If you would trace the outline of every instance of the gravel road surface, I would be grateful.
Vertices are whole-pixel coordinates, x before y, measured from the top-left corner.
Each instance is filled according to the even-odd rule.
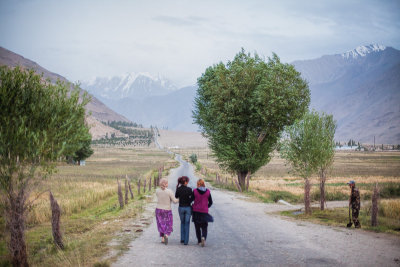
[[[215,222],[209,224],[207,242],[204,248],[198,246],[193,223],[191,223],[189,246],[180,245],[180,224],[177,205],[173,205],[174,223],[174,231],[171,235],[167,246],[161,243],[159,237],[155,220],[144,230],[143,234],[132,242],[128,251],[115,262],[112,266],[157,266],[161,265],[170,266],[400,266],[400,238],[383,234],[378,234],[360,230],[326,226],[297,221],[275,215],[270,212],[291,208],[281,204],[268,204],[253,202],[236,193],[211,189],[214,203],[209,212],[214,216]],[[181,166],[171,171],[169,178],[169,187],[175,192],[176,181],[178,177],[185,175],[191,178],[189,186],[195,189],[195,183],[197,179],[194,175],[192,166],[178,156]],[[155,203],[151,203],[149,208],[154,211]]]

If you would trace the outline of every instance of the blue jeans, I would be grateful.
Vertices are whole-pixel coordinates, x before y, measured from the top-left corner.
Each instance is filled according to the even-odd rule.
[[[187,245],[189,240],[190,219],[191,215],[191,207],[179,207],[178,210],[181,222],[181,241],[183,241],[183,243]]]

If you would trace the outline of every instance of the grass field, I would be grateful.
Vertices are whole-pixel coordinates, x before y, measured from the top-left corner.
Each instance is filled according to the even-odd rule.
[[[51,214],[49,200],[49,196],[47,192],[41,195],[28,215],[26,237],[29,259],[32,266],[92,266],[97,263],[103,263],[106,267],[108,261],[113,261],[113,256],[104,262],[104,257],[110,250],[109,242],[115,237],[115,233],[121,230],[127,220],[137,217],[142,211],[143,207],[148,200],[146,196],[149,192],[138,194],[136,185],[139,178],[144,179],[157,174],[159,166],[165,166],[165,171],[163,175],[167,174],[169,168],[175,166],[176,162],[167,153],[154,149],[138,149],[94,148],[95,152],[86,162],[86,166],[76,166],[59,163],[58,172],[42,182],[35,192],[30,197],[35,197],[37,193],[48,190],[52,191],[62,210],[61,224],[66,250],[57,250],[53,243],[50,224]],[[117,177],[122,181],[122,186],[124,190],[124,179],[126,175],[130,178],[134,195],[134,200],[129,199],[129,204],[122,209],[119,208],[117,193]],[[8,259],[6,245],[6,235],[3,216],[0,222],[0,266],[7,266]],[[119,244],[115,245],[120,252],[125,249],[130,240],[120,240]],[[154,193],[153,188],[150,194]]]
[[[327,200],[343,200],[348,199],[349,189],[346,183],[350,180],[355,180],[358,187],[364,200],[371,198],[373,186],[377,183],[379,184],[382,198],[387,198],[400,197],[400,152],[357,152],[355,151],[347,152],[338,151],[335,156],[333,165],[328,174],[326,185],[327,196]],[[285,165],[285,161],[276,153],[268,164],[259,169],[252,177],[250,183],[250,190],[266,201],[273,201],[280,197],[289,202],[302,202],[304,190],[304,186],[303,179],[291,173],[289,167]],[[236,179],[235,175],[225,173],[218,167],[209,150],[199,148],[199,149],[178,150],[187,158],[193,153],[198,155],[198,161],[202,168],[207,170],[207,179],[211,180],[215,180],[215,174],[219,173],[223,180],[228,182],[223,186],[235,188],[232,184],[232,178]],[[312,189],[312,196],[314,200],[319,200],[319,178],[316,176],[311,177]]]
[[[360,217],[366,229],[377,231],[392,232],[398,233],[400,229],[400,151],[372,152],[338,151],[335,156],[333,165],[328,174],[326,185],[326,200],[348,200],[350,191],[346,183],[350,180],[354,180],[361,193],[361,200],[369,203],[362,208]],[[258,170],[251,178],[248,195],[253,196],[264,202],[275,202],[281,199],[291,203],[302,203],[304,194],[304,180],[290,173],[289,167],[285,165],[285,161],[279,157],[279,153],[275,153],[269,163]],[[198,157],[197,169],[203,172],[202,176],[215,186],[237,191],[232,179],[236,179],[236,175],[225,173],[218,167],[209,150],[202,148],[178,149],[186,158],[195,153]],[[302,219],[306,219],[322,223],[342,225],[348,218],[348,209],[334,209],[336,210],[317,211],[310,217],[303,215],[292,215],[289,211],[283,214]],[[376,182],[379,186],[380,190],[379,219],[381,224],[377,227],[370,227],[370,201]],[[310,178],[312,184],[311,197],[314,202],[319,202],[319,179],[316,175]],[[215,177],[217,172],[222,182],[217,183]]]

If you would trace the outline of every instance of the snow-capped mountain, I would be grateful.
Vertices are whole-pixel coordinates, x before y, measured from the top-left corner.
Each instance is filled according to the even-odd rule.
[[[386,49],[386,46],[378,44],[370,44],[372,45],[363,46],[359,46],[356,48],[350,51],[344,52],[346,53],[341,54],[342,57],[346,59],[355,59],[359,57],[364,57],[368,54],[373,52],[377,52],[382,51]]]
[[[114,100],[126,98],[138,99],[150,96],[158,96],[167,94],[177,89],[177,87],[169,80],[160,76],[153,76],[147,73],[127,73],[119,76],[107,77],[95,77],[88,81],[82,81],[81,87],[87,90],[91,93],[103,99],[112,99]]]
[[[390,143],[395,144],[400,143],[400,51],[391,47],[386,47],[382,45],[368,45],[358,47],[353,50],[340,54],[323,56],[317,59],[298,61],[292,63],[308,82],[311,92],[311,107],[333,115],[338,124],[335,136],[337,140],[342,140],[356,139],[362,142],[372,143],[375,136],[378,143]]]

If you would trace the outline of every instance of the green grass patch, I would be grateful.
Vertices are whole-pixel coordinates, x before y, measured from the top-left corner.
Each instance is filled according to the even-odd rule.
[[[349,217],[348,208],[344,208],[328,209],[322,211],[317,208],[312,208],[312,215],[298,214],[293,211],[284,211],[280,212],[281,215],[288,216],[296,219],[308,221],[321,224],[334,226],[345,227],[349,221]],[[396,219],[382,216],[378,217],[378,227],[371,227],[371,219],[369,211],[366,209],[361,209],[359,219],[362,229],[377,232],[383,232],[395,234],[400,236],[400,221]]]

